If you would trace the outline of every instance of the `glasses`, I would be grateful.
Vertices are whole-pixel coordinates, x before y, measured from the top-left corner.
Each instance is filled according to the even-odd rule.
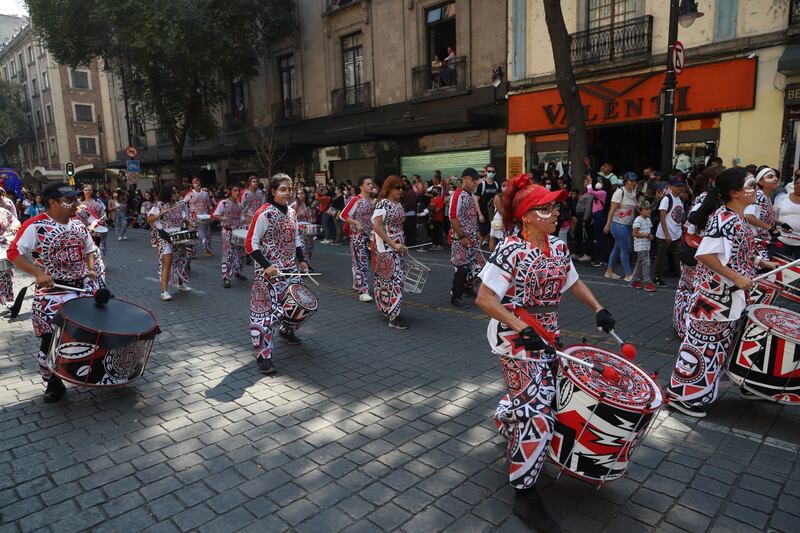
[[[550,214],[559,209],[559,205],[553,203],[543,206],[535,207],[531,209],[546,215]]]

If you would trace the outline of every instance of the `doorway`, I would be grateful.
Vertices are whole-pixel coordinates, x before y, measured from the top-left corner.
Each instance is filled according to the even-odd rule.
[[[604,162],[611,162],[614,174],[621,177],[625,172],[632,171],[640,175],[645,167],[659,168],[661,153],[661,122],[642,122],[627,125],[592,128],[587,133],[589,149],[589,154],[596,172]]]

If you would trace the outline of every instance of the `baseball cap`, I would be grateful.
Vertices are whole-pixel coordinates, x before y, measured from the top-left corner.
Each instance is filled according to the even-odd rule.
[[[468,176],[473,177],[471,178],[477,179],[480,177],[478,173],[475,168],[470,167],[468,167],[463,170],[461,178]]]
[[[80,196],[80,191],[75,190],[67,184],[62,183],[60,184],[54,184],[45,188],[42,195],[45,201],[52,198],[68,197],[67,198]]]
[[[624,175],[624,180],[627,181],[637,181],[638,177],[635,172],[626,172]]]
[[[545,187],[540,185],[533,185],[533,189],[526,198],[526,202],[532,207],[542,206],[554,202],[560,203],[565,201],[568,195],[568,190],[562,189],[551,191]]]
[[[680,177],[674,177],[669,180],[669,185],[672,186],[685,186],[686,182]]]

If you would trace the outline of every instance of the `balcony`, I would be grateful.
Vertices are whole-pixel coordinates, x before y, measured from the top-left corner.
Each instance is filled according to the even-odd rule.
[[[247,124],[246,120],[247,116],[247,109],[243,109],[232,112],[226,113],[224,117],[224,131],[238,131],[245,128]]]
[[[362,0],[326,0],[325,5],[325,14],[327,15],[338,10],[354,5],[360,2]]]
[[[800,26],[800,0],[790,0],[789,13],[789,26],[791,27]]]
[[[579,67],[625,61],[646,60],[651,54],[653,17],[648,15],[619,24],[611,25],[575,33],[570,36],[571,42],[571,59],[573,66]]]
[[[288,99],[283,102],[273,104],[273,119],[276,125],[280,126],[295,123],[302,120],[302,99]]]
[[[464,55],[449,61],[446,65],[435,67],[428,65],[417,66],[412,69],[413,93],[413,98],[419,98],[467,90],[467,59]]]
[[[371,109],[371,98],[370,83],[363,83],[365,84],[356,85],[334,90],[331,92],[332,104],[332,110],[334,114],[346,113],[360,111]]]

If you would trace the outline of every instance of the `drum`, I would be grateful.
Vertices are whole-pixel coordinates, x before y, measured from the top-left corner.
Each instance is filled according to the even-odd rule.
[[[800,314],[789,310],[767,305],[752,305],[747,308],[747,321],[740,337],[732,352],[727,371],[733,381],[750,391],[776,402],[795,405],[800,404]]]
[[[783,289],[778,285],[772,282],[765,280],[759,280],[750,291],[748,300],[749,304],[754,305],[760,304],[767,305],[771,305],[779,295]]]
[[[800,303],[800,266],[795,266],[776,273],[774,283],[782,288],[779,295],[791,301]],[[793,261],[776,253],[771,259],[779,265],[780,267]]]
[[[595,371],[577,363],[563,360],[556,374],[556,405],[554,433],[548,452],[550,459],[569,474],[592,483],[602,484],[622,477],[631,463],[650,426],[663,404],[663,394],[657,382],[633,362],[611,352],[588,345],[577,345],[565,348],[565,352],[580,359],[605,366],[613,366],[622,375],[619,382],[608,381]]]
[[[9,270],[13,268],[13,264],[7,259],[7,248],[0,248],[0,272],[4,272]]]
[[[231,241],[233,245],[244,248],[245,246],[248,230],[246,229],[236,229],[232,231]]]
[[[54,373],[62,379],[75,384],[93,387],[104,387],[123,386],[142,375],[149,358],[155,337],[160,331],[156,318],[151,312],[135,304],[122,300],[113,299],[103,306],[96,305],[94,297],[72,299],[63,305],[54,319],[54,332],[47,358],[47,364]]]
[[[298,222],[298,231],[301,236],[319,236],[324,235],[324,229],[322,225],[303,222]]]
[[[90,232],[91,236],[95,244],[99,244],[102,238],[106,237],[109,231],[108,227],[100,225],[98,225],[91,229]]]
[[[420,262],[410,255],[406,253],[404,260],[405,279],[403,289],[404,292],[415,294],[420,294],[423,290],[431,270],[430,268]]]
[[[212,215],[208,214],[198,214],[197,213],[196,218],[199,222],[206,222],[210,221]]]
[[[297,330],[318,309],[318,299],[308,288],[301,284],[296,283],[291,285],[288,290],[282,307],[284,315],[283,322],[287,327]]]
[[[171,233],[170,238],[171,244],[176,245],[190,245],[195,244],[199,237],[199,232],[195,229],[186,229],[184,230],[179,230]]]

